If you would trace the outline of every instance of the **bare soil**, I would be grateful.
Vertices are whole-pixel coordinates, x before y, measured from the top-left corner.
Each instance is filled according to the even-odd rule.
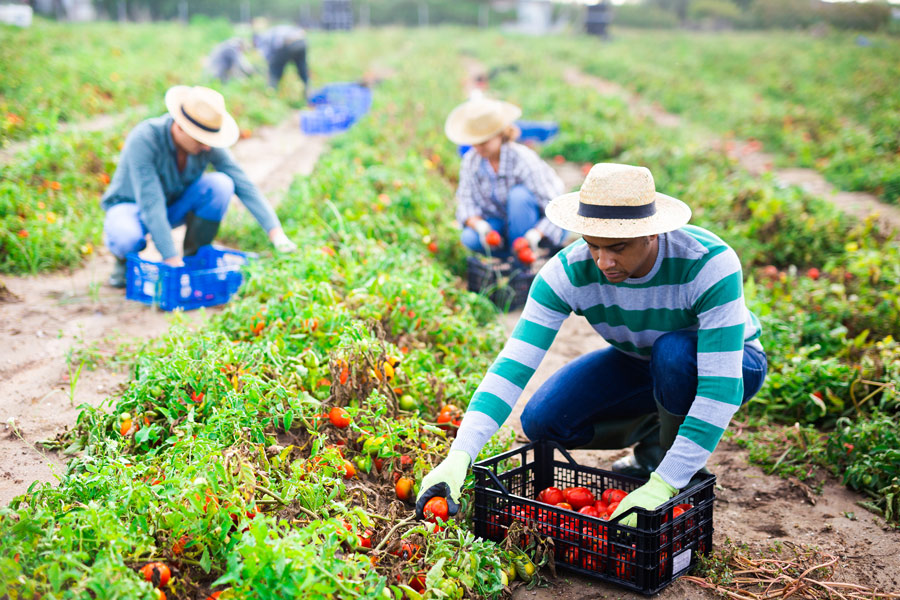
[[[76,422],[80,404],[98,406],[117,393],[130,375],[107,365],[94,370],[84,369],[75,377],[80,361],[70,365],[66,358],[73,349],[88,348],[102,361],[114,358],[118,344],[136,344],[165,333],[174,319],[182,319],[194,327],[202,326],[202,313],[195,311],[173,315],[124,298],[124,292],[105,286],[114,258],[101,248],[83,268],[67,272],[27,277],[6,277],[0,289],[0,337],[6,341],[0,345],[0,379],[3,383],[0,398],[0,503],[7,504],[14,496],[24,493],[33,481],[50,481],[63,472],[64,459],[60,455],[43,451],[38,441],[51,438]],[[277,202],[295,175],[311,173],[316,160],[326,147],[325,138],[302,135],[296,114],[279,125],[260,128],[234,146],[234,154],[249,176],[273,202]],[[141,255],[151,260],[160,257],[151,243]],[[175,230],[176,244],[180,244],[184,227]],[[236,198],[232,210],[245,211]]]

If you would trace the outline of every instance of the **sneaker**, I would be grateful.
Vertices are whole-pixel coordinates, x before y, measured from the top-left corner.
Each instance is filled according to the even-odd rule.
[[[127,286],[127,260],[124,258],[120,258],[116,257],[116,262],[108,281],[108,285],[114,288],[123,289]]]

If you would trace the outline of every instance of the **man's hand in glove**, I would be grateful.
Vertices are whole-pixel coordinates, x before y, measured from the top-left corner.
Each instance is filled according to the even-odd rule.
[[[289,253],[297,250],[297,246],[293,241],[288,238],[281,227],[276,227],[269,231],[269,238],[277,251],[281,253]]]
[[[441,496],[447,498],[448,514],[452,516],[458,513],[461,490],[470,462],[469,454],[460,450],[451,450],[444,460],[423,478],[416,504],[416,517],[422,520],[424,507],[427,501],[436,496]]]
[[[655,509],[677,494],[678,490],[670,485],[655,472],[650,475],[649,481],[629,494],[622,500],[610,519],[613,519],[633,507],[638,507],[650,510]],[[632,514],[620,521],[624,525],[634,527],[637,521],[637,514]]]
[[[481,246],[485,249],[489,249],[490,247],[486,238],[489,233],[493,230],[491,225],[484,219],[477,219],[471,225],[478,235]]]

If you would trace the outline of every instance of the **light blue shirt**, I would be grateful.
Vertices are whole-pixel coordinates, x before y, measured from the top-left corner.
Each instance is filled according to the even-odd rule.
[[[177,255],[167,216],[167,207],[175,202],[207,169],[210,164],[218,171],[227,175],[233,180],[236,195],[266,231],[281,225],[270,205],[236,162],[228,149],[216,148],[193,155],[189,154],[183,171],[178,170],[176,148],[171,133],[173,118],[167,114],[162,116],[145,120],[136,126],[127,137],[113,178],[101,201],[104,210],[118,203],[133,202],[138,204],[141,220],[150,232],[155,245],[165,259]]]

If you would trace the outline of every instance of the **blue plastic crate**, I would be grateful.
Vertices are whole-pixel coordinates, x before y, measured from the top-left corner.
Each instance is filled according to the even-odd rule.
[[[177,309],[190,310],[205,306],[213,306],[226,303],[239,288],[243,280],[241,268],[252,257],[242,252],[203,245],[195,255],[184,258],[184,267],[173,267],[164,263],[145,260],[135,253],[127,255],[127,277],[126,298],[150,305],[157,305],[161,310],[169,311]]]
[[[312,135],[327,135],[341,132],[346,130],[358,119],[352,113],[347,110],[341,108],[328,105],[320,105],[314,110],[302,111],[300,117],[300,125],[301,129],[305,134]]]
[[[372,93],[368,87],[355,83],[332,83],[317,90],[309,97],[308,104],[315,106],[330,106],[347,110],[357,119],[368,112],[372,102]]]
[[[517,121],[516,123],[521,131],[520,141],[529,141],[544,142],[558,134],[559,130],[558,123],[551,121]]]
[[[520,142],[545,142],[559,133],[559,127],[558,123],[551,121],[517,121],[516,125],[520,128],[521,134],[518,140]],[[459,155],[462,156],[470,149],[470,146],[463,145],[458,147]]]

